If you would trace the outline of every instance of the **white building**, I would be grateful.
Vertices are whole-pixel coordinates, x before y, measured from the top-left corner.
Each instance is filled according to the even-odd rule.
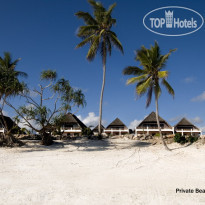
[[[136,135],[142,135],[144,134],[153,135],[153,136],[160,132],[159,131],[156,118],[156,113],[154,112],[152,112],[136,127],[135,132]],[[159,120],[161,129],[162,135],[167,135],[174,134],[174,127],[173,127],[167,123],[164,119],[159,116]]]
[[[128,134],[129,132],[129,130],[125,124],[118,118],[117,118],[107,126],[105,130],[104,128],[104,133],[108,135],[119,135]]]

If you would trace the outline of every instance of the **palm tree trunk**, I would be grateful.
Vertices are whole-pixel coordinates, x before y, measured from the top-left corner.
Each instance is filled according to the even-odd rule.
[[[100,139],[101,137],[101,133],[102,129],[101,131],[102,116],[102,109],[103,97],[105,82],[106,68],[106,60],[104,56],[103,61],[103,79],[101,91],[100,101],[99,114],[99,118],[98,131]]]
[[[156,110],[156,118],[159,131],[160,137],[166,150],[167,150],[171,151],[166,144],[166,143],[162,135],[161,130],[160,123],[159,122],[158,107],[158,98],[155,94],[155,98]]]

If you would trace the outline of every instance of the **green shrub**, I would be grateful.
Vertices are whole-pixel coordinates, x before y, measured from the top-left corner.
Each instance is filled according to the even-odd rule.
[[[187,141],[187,139],[179,133],[176,133],[174,137],[174,141],[181,144],[185,144]]]
[[[160,135],[161,134],[157,133],[153,136],[158,137],[160,137]]]
[[[189,136],[188,139],[189,142],[192,143],[196,142],[198,140],[198,136]]]
[[[91,136],[93,134],[91,129],[88,127],[87,128],[83,128],[82,133],[83,136]]]

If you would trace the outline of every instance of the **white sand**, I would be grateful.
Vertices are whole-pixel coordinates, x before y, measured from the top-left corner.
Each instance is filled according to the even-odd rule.
[[[191,194],[183,193],[176,193],[176,188],[193,189],[198,188],[205,189],[205,146],[200,145],[192,145],[186,148],[176,149],[171,152],[165,151],[162,145],[148,146],[144,143],[140,143],[136,141],[125,140],[91,141],[81,140],[83,141],[68,142],[64,144],[60,143],[49,147],[44,147],[37,144],[29,144],[21,148],[0,148],[0,204],[3,205],[35,205],[82,205],[86,204],[93,205],[108,205],[117,204],[121,205],[144,204],[172,204],[205,204],[205,193],[195,193]],[[171,148],[179,146],[172,143]]]

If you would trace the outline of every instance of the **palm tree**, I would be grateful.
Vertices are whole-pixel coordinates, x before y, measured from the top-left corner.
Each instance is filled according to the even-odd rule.
[[[25,77],[27,76],[27,74],[23,72],[15,70],[17,63],[21,60],[19,59],[12,61],[11,54],[8,52],[4,52],[4,58],[0,57],[0,80],[1,78],[0,85],[0,96],[1,106],[0,110],[1,118],[4,124],[5,128],[5,141],[7,145],[12,146],[15,140],[16,141],[12,135],[10,133],[10,129],[9,131],[5,118],[4,120],[3,109],[5,104],[8,98],[14,97],[20,94],[25,89],[26,85],[22,82],[19,79],[20,76]]]
[[[80,18],[84,20],[85,25],[81,26],[80,26],[78,31],[77,36],[83,39],[75,48],[79,48],[87,44],[91,45],[90,46],[86,57],[89,61],[92,61],[95,57],[98,50],[100,53],[102,58],[103,68],[103,80],[102,84],[100,100],[99,115],[99,122],[98,126],[99,136],[101,136],[101,129],[102,113],[102,109],[103,95],[105,83],[106,68],[106,64],[107,54],[111,55],[113,45],[123,53],[123,48],[115,32],[111,31],[112,26],[116,24],[116,19],[112,18],[111,14],[113,10],[116,5],[116,3],[112,4],[107,10],[103,7],[102,3],[94,1],[95,0],[88,0],[89,3],[92,7],[94,12],[94,16],[93,16],[87,12],[80,11],[75,14],[78,18]]]
[[[123,72],[124,75],[132,75],[136,76],[129,79],[128,78],[127,84],[132,84],[137,83],[136,88],[136,92],[139,97],[144,96],[142,95],[147,94],[146,108],[150,105],[152,97],[153,92],[155,97],[156,113],[156,118],[160,136],[162,141],[164,145],[167,150],[170,150],[167,146],[162,135],[159,121],[158,100],[161,93],[161,90],[160,83],[167,89],[168,93],[172,95],[174,98],[174,91],[170,84],[167,82],[166,77],[167,79],[169,73],[170,72],[161,70],[166,66],[166,63],[171,53],[177,49],[171,50],[166,55],[162,55],[160,51],[160,49],[157,42],[155,40],[155,45],[148,49],[143,46],[142,45],[141,49],[136,52],[136,56],[135,60],[140,62],[142,69],[138,67],[134,66],[129,66],[124,69]]]

